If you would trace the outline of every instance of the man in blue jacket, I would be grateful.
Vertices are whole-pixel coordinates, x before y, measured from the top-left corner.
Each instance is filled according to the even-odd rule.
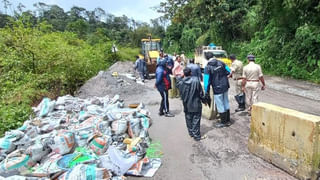
[[[171,89],[171,83],[169,75],[167,68],[167,64],[166,60],[160,60],[158,64],[157,63],[156,76],[156,81],[155,86],[159,92],[162,98],[160,106],[159,113],[160,116],[164,115],[167,117],[174,117],[174,115],[170,113],[169,108],[168,94],[168,90]]]
[[[209,94],[210,86],[212,86],[214,94],[214,98],[221,121],[214,125],[218,128],[229,126],[231,125],[230,116],[230,109],[228,97],[228,90],[230,86],[229,85],[228,76],[231,72],[229,67],[225,64],[214,57],[213,53],[209,52],[208,51],[205,55],[208,62],[207,66],[205,67],[204,74],[204,85],[206,96],[210,95]]]

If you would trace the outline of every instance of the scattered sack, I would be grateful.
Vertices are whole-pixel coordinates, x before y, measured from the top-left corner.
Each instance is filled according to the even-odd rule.
[[[73,148],[75,144],[75,142],[74,133],[66,131],[59,131],[55,136],[50,139],[52,140],[47,141],[48,146],[52,149],[52,151],[63,155],[69,153]]]
[[[105,179],[107,180],[111,178],[111,175],[107,169],[101,168],[97,168],[95,164],[85,165],[87,164],[79,164],[59,177],[59,180],[90,180],[101,179]]]
[[[32,161],[36,162],[39,161],[48,154],[50,153],[50,149],[46,146],[43,145],[39,142],[37,142],[37,143],[27,148],[26,153],[26,154],[30,155]]]
[[[113,121],[112,124],[112,131],[115,132],[113,133],[117,135],[122,134],[126,132],[128,128],[128,124],[127,120],[123,119],[121,119],[119,120]]]
[[[98,136],[97,135],[93,136],[90,140],[89,138],[89,142],[88,147],[92,150],[98,155],[100,155],[106,152],[106,151],[111,143],[111,138],[106,136]]]
[[[34,160],[33,162],[29,155],[25,154],[22,150],[16,150],[9,154],[0,164],[0,173],[7,173],[13,170],[17,170],[21,172],[22,172],[31,168],[32,168],[35,164]]]
[[[39,177],[46,177],[51,175],[52,174],[58,173],[64,170],[60,168],[57,163],[62,157],[62,156],[63,155],[52,152],[54,153],[50,153],[44,160],[43,158],[41,165],[38,166],[34,168],[34,170],[31,174],[31,175]]]
[[[134,117],[130,118],[128,129],[128,133],[131,138],[137,137],[140,135],[141,127],[142,129],[141,124],[140,118],[132,118]]]
[[[16,145],[13,143],[11,139],[7,137],[4,137],[0,139],[0,154],[7,154],[15,150],[16,149]]]
[[[52,101],[48,98],[44,98],[38,106],[37,109],[41,110],[39,112],[39,117],[44,117],[48,115],[48,114],[54,110],[55,105],[55,101]]]

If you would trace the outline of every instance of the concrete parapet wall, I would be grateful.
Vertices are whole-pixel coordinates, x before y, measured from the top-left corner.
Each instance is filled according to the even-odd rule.
[[[320,157],[320,142],[319,135],[320,131],[319,127],[320,123],[320,117],[269,104],[263,103],[253,104],[251,120],[251,129],[248,146],[250,152],[277,166],[286,171],[290,174],[300,179],[317,179],[319,173]]]

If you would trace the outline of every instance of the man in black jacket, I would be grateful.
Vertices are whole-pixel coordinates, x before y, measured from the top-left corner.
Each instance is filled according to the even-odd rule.
[[[201,141],[200,140],[205,138],[207,136],[201,136],[200,131],[200,126],[202,107],[202,101],[204,94],[198,77],[191,76],[191,69],[187,67],[187,68],[184,69],[184,76],[186,77],[182,78],[178,77],[177,80],[177,85],[176,85],[179,90],[183,104],[184,108],[186,123],[189,135],[197,141]]]
[[[206,95],[209,95],[210,90],[210,86],[212,86],[213,90],[215,103],[217,107],[218,113],[219,111],[221,121],[214,125],[218,128],[229,126],[231,125],[230,114],[230,109],[228,97],[228,90],[230,86],[229,87],[228,75],[229,75],[231,71],[229,67],[225,64],[214,57],[212,52],[208,52],[206,53],[205,54],[206,58],[208,61],[208,63],[204,70],[204,86]]]

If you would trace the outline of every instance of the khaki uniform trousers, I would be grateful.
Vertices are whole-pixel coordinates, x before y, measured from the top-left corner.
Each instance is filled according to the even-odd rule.
[[[248,108],[248,111],[251,111],[251,107],[254,103],[258,102],[258,98],[261,87],[260,88],[260,83],[258,82],[253,82],[247,81],[246,83],[245,90],[246,100],[246,104]]]
[[[235,87],[235,91],[236,95],[240,94],[242,91],[242,79],[240,80],[235,80],[235,84],[234,82]]]

